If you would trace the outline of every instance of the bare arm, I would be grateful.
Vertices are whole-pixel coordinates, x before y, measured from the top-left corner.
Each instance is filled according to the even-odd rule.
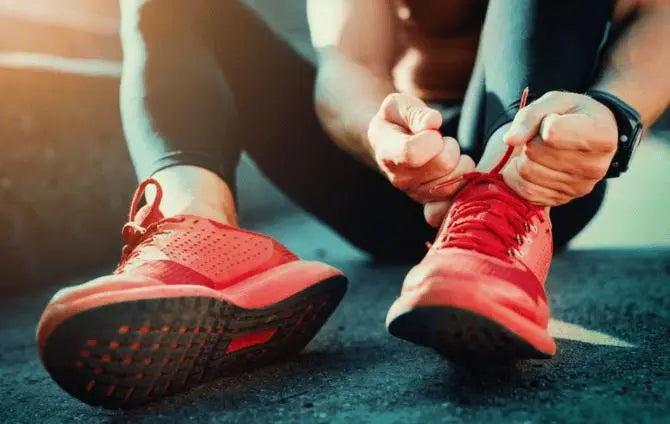
[[[632,12],[637,14],[626,31],[612,48],[605,60],[604,70],[595,87],[612,93],[623,99],[640,112],[643,122],[647,125],[652,124],[670,103],[670,3],[658,1],[636,1],[624,0],[617,3],[617,16]]]
[[[338,145],[364,162],[374,166],[374,155],[367,136],[368,124],[379,108],[386,96],[395,91],[391,77],[391,69],[396,49],[394,29],[394,18],[388,0],[308,0],[308,16],[312,41],[319,54],[318,73],[315,92],[316,111],[325,129]]]

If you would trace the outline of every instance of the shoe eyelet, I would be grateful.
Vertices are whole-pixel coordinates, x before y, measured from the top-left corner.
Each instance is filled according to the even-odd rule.
[[[525,253],[519,249],[515,248],[508,248],[507,252],[508,254],[508,256],[519,258],[521,258],[525,257]]]

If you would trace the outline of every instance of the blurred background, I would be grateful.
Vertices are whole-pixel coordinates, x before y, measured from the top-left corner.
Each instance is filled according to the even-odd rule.
[[[112,269],[118,258],[121,246],[120,231],[135,184],[121,128],[118,107],[118,88],[122,57],[118,36],[119,13],[117,0],[0,0],[0,291],[14,291],[55,284]],[[633,163],[632,171],[623,178],[612,182],[605,205],[595,220],[573,243],[574,248],[623,248],[649,246],[670,246],[670,175],[667,165],[670,161],[670,119],[666,113],[650,134]],[[267,183],[247,160],[240,168],[240,202],[242,219],[249,226],[269,226],[281,219],[290,219],[301,213]],[[255,0],[247,1],[305,56],[313,57],[307,33],[303,0]],[[340,248],[359,254],[333,238],[314,237],[310,240],[283,239],[278,229],[274,235],[305,257],[336,257]],[[273,204],[273,216],[268,216],[267,207]]]

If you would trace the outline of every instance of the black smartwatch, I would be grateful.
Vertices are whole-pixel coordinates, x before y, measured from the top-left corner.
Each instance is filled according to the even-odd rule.
[[[640,114],[632,107],[616,96],[607,92],[599,90],[587,90],[585,94],[603,104],[610,109],[614,116],[618,127],[618,146],[605,178],[614,178],[618,177],[628,169],[632,157],[640,142],[642,136],[643,130]]]

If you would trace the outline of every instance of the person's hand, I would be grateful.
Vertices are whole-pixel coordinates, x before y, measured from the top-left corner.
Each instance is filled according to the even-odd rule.
[[[450,198],[460,187],[456,184],[436,190],[437,185],[462,174],[474,170],[474,162],[470,157],[460,154],[460,149],[456,139],[449,137],[443,137],[438,130],[442,123],[441,114],[436,110],[430,108],[421,100],[406,94],[395,93],[388,96],[383,102],[378,112],[370,122],[368,129],[368,138],[375,155],[377,165],[395,187],[405,192],[413,199],[423,204],[431,202],[441,202]]]
[[[523,149],[520,155],[511,159],[502,172],[505,182],[521,196],[531,202],[548,206],[557,206],[586,195],[591,192],[595,184],[605,176],[617,147],[618,130],[613,114],[606,106],[585,95],[566,92],[549,92],[519,111],[503,138],[508,145]]]

